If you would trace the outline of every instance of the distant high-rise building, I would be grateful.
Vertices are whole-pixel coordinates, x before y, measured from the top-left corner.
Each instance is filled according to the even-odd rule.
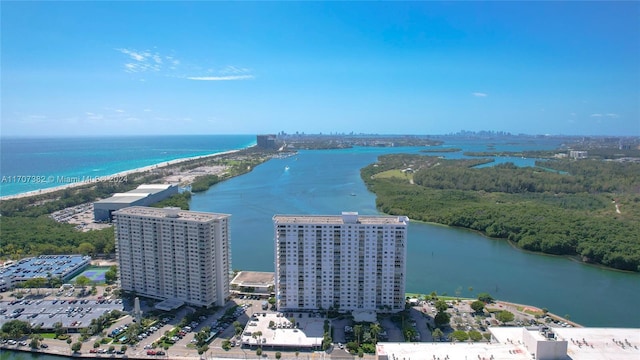
[[[199,306],[223,305],[229,296],[230,262],[229,215],[200,212],[182,211],[177,208],[155,208],[134,206],[115,211],[116,254],[119,264],[119,277],[122,289],[140,295],[158,299],[177,300]]]
[[[257,146],[261,148],[268,149],[276,149],[277,147],[276,139],[276,135],[270,134],[266,135],[257,135],[256,139],[257,141]]]
[[[324,309],[388,311],[395,312],[405,309],[406,256],[407,234],[409,219],[405,216],[364,216],[354,212],[343,212],[341,216],[279,215],[274,216],[276,273],[275,284],[277,306],[280,311]]]

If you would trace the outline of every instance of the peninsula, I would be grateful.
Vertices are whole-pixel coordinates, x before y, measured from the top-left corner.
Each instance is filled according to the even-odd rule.
[[[640,163],[623,161],[576,160],[562,159],[535,162],[541,168],[520,168],[510,163],[482,168],[473,168],[479,164],[493,159],[451,160],[419,155],[398,154],[382,156],[377,162],[362,169],[361,175],[368,188],[377,195],[376,205],[383,213],[408,215],[412,219],[466,228],[479,231],[490,237],[506,239],[522,249],[550,254],[572,256],[582,261],[628,271],[640,272],[640,246],[638,230],[640,226],[640,204],[636,187],[640,180]]]

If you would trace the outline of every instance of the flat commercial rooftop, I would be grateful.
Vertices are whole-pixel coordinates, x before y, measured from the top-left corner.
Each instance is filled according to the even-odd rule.
[[[531,356],[522,345],[503,344],[482,342],[474,343],[430,342],[428,343],[378,343],[376,350],[379,359],[434,359],[465,360],[472,360],[481,359],[488,360],[492,359],[497,360],[532,360]]]
[[[378,359],[394,359],[433,359],[433,357],[443,359],[447,357],[451,360],[473,359],[516,360],[532,359],[532,355],[526,348],[523,341],[523,327],[491,327],[490,331],[494,340],[490,343],[483,342],[473,343],[458,343],[444,342],[422,343],[378,343],[377,348]],[[635,360],[640,359],[640,329],[624,328],[553,328],[558,340],[564,340],[568,342],[567,354],[557,359],[586,360]]]
[[[266,272],[244,271],[240,271],[234,278],[231,282],[232,285],[247,287],[267,287],[275,284],[275,276],[274,272]]]
[[[132,203],[141,199],[145,198],[149,195],[145,193],[143,194],[121,193],[116,193],[112,197],[95,202],[99,204],[106,203],[104,204],[121,203]]]
[[[242,342],[250,346],[255,346],[260,341],[263,346],[307,348],[312,348],[321,346],[323,337],[324,318],[309,318],[307,314],[292,314],[295,324],[279,313],[256,313],[249,321],[244,330],[242,337]],[[255,340],[251,335],[259,331],[262,332],[262,336]],[[276,327],[275,329],[269,328],[269,323],[273,321]]]
[[[568,341],[568,354],[571,359],[577,359],[632,360],[636,360],[640,359],[640,328],[552,328],[559,338]]]
[[[118,203],[122,203],[133,202],[170,189],[174,185],[168,184],[142,184],[135,189],[122,193],[114,193],[111,197],[94,202],[100,204]]]
[[[289,223],[302,224],[331,224],[340,225],[349,223],[344,221],[343,216],[337,215],[336,216],[330,215],[276,215],[272,218],[276,224],[285,224]],[[408,219],[403,216],[376,216],[358,215],[357,220],[358,224],[386,224],[407,225]]]
[[[47,278],[49,274],[53,277],[60,277],[65,278],[79,269],[78,266],[82,267],[88,265],[91,259],[89,256],[75,255],[43,255],[36,257],[23,259],[10,265],[0,269],[0,278],[14,278],[19,279],[42,278]]]
[[[173,218],[181,220],[204,222],[226,218],[230,216],[226,214],[209,213],[207,212],[184,211],[174,208],[159,208],[136,206],[121,209],[113,213],[116,215],[131,215],[155,218]]]

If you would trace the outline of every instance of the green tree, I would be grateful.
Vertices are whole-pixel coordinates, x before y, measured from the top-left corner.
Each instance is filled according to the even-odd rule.
[[[276,359],[281,359],[282,355],[281,352],[276,352],[275,355]]]
[[[55,322],[53,325],[53,329],[55,333],[56,337],[57,337],[65,333],[65,328],[64,330],[62,322]]]
[[[447,310],[448,308],[448,304],[443,300],[437,300],[435,304],[435,307],[438,312],[443,312]]]
[[[76,342],[71,346],[71,350],[75,353],[79,352],[82,347],[82,343],[80,342]]]
[[[128,348],[127,345],[122,345],[120,350],[122,351],[120,352],[126,352]]]
[[[361,342],[361,338],[363,331],[363,326],[359,324],[353,327],[354,334],[356,338],[356,342],[359,348]]]
[[[382,330],[379,324],[378,323],[374,323],[370,326],[369,331],[370,335],[373,337],[374,343],[375,344],[377,344],[378,338],[377,338],[381,331]]]
[[[414,341],[413,340],[417,334],[415,329],[412,327],[408,326],[404,328],[403,333],[406,342]]]
[[[483,337],[482,335],[479,331],[475,330],[471,330],[468,334],[470,339],[475,342],[481,341]]]
[[[472,302],[470,306],[476,313],[480,313],[483,311],[485,304],[483,301],[477,300],[473,302]]]
[[[450,315],[446,312],[438,312],[434,318],[434,322],[437,327],[442,327],[450,323]]]
[[[25,288],[38,288],[37,293],[39,294],[40,288],[44,287],[48,280],[42,277],[38,277],[36,278],[31,278],[23,282],[22,286]]]
[[[434,339],[442,340],[441,339],[443,338],[444,334],[440,328],[436,328],[432,333],[433,340]]]
[[[88,242],[84,242],[78,245],[76,253],[78,253],[84,255],[91,255],[91,256],[95,255],[95,246],[92,244]]]
[[[31,327],[29,323],[24,321],[18,320],[10,320],[2,325],[1,332],[7,333],[10,337],[14,338],[19,338],[31,332]]]
[[[101,344],[100,341],[96,341],[95,343],[94,341],[93,348],[99,348]]]
[[[41,335],[39,334],[33,334],[29,337],[31,338],[30,347],[30,348],[35,349],[39,348],[42,339],[43,339]]]
[[[106,273],[105,271],[105,282],[108,284],[112,284],[116,282],[117,278],[117,269],[116,265],[112,265]]]
[[[203,345],[197,348],[199,349],[197,350],[199,355],[201,355],[209,350],[209,349],[208,345],[204,344],[206,345]]]
[[[496,315],[496,319],[501,322],[503,323],[507,323],[513,321],[514,319],[514,314],[506,310],[505,310],[498,312]]]
[[[469,339],[469,335],[464,331],[460,330],[456,330],[451,334],[451,338],[461,342],[465,341]]]
[[[493,297],[488,293],[484,292],[479,294],[478,295],[478,300],[483,302],[486,303],[491,303],[494,301]]]
[[[77,277],[75,281],[75,284],[83,289],[86,288],[87,285],[91,283],[91,280],[87,277],[83,275],[81,275]]]
[[[225,351],[229,351],[231,347],[231,343],[230,340],[226,339],[222,342],[221,346]]]

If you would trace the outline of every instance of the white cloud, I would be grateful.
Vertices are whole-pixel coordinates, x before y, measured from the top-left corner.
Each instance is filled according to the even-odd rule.
[[[160,54],[156,53],[153,53],[148,50],[140,51],[130,49],[120,48],[116,50],[128,56],[130,62],[124,63],[125,71],[130,72],[161,71],[162,60]]]
[[[473,96],[478,97],[487,97],[488,95],[488,94],[481,92],[476,92],[472,93]]]
[[[166,76],[184,79],[204,81],[226,81],[254,79],[250,69],[238,66],[230,65],[220,68],[208,68],[200,64],[192,64],[182,65],[182,62],[173,55],[163,55],[155,51],[145,50],[139,50],[123,48],[114,49],[128,57],[124,65],[125,72],[133,73],[154,72]],[[195,73],[201,76],[185,76],[184,73]],[[177,74],[178,70],[183,74]],[[209,69],[205,71],[202,69]]]
[[[595,117],[599,118],[603,117],[614,118],[619,118],[619,115],[615,113],[608,113],[604,114],[598,113],[594,113],[589,116],[591,117]]]
[[[133,60],[140,61],[145,61],[145,55],[142,53],[138,53],[138,52],[126,49],[116,49],[121,52],[123,52],[122,53],[130,56]]]
[[[205,81],[224,81],[241,80],[245,80],[252,79],[255,77],[252,75],[229,75],[227,76],[214,76],[192,77],[188,77],[186,78],[190,80]]]

